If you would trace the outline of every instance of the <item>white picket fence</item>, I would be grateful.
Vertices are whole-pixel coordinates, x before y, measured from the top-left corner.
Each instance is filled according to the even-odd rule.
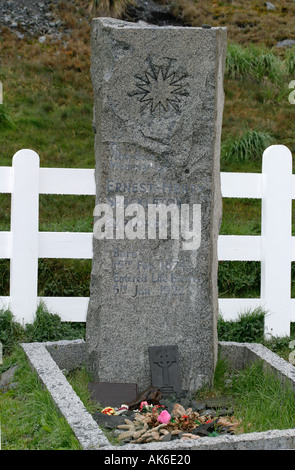
[[[260,306],[269,312],[266,318],[265,333],[280,336],[290,335],[290,322],[295,321],[295,299],[291,299],[291,262],[295,260],[295,239],[291,233],[292,211],[292,199],[295,199],[295,175],[292,175],[292,155],[288,148],[279,144],[266,149],[263,155],[262,173],[221,173],[222,197],[247,198],[260,198],[262,202],[262,213],[261,236],[219,236],[218,243],[219,260],[243,261],[261,261],[261,294],[259,299],[219,299],[220,312],[225,320],[236,319],[240,313]],[[0,258],[10,259],[10,297],[0,297],[0,308],[9,308],[13,313],[16,320],[23,324],[32,322],[40,299],[37,294],[38,290],[38,258],[65,258],[92,259],[92,233],[52,232],[39,232],[39,194],[88,195],[95,195],[94,169],[68,169],[40,168],[38,155],[33,151],[25,149],[14,154],[12,167],[0,167],[0,193],[11,193],[11,226],[9,232],[0,231]],[[57,313],[63,321],[85,321],[89,297],[43,297],[42,300],[52,313]]]

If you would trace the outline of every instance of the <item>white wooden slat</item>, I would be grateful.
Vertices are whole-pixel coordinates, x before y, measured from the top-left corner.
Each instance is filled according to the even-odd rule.
[[[10,232],[2,231],[0,233],[0,259],[9,259],[11,256],[11,234]]]
[[[232,197],[237,198],[261,198],[261,181],[262,175],[258,173],[250,173],[222,172],[221,175],[221,188],[222,196],[230,198]]]
[[[232,261],[261,261],[261,236],[245,236],[223,235],[218,236],[218,257],[219,261],[229,260]]]
[[[295,199],[295,176],[293,173],[292,176],[292,184],[291,193],[292,199]]]
[[[38,254],[39,258],[62,258],[85,259],[91,259],[93,254],[92,251],[92,243],[93,235],[92,233],[72,232],[39,232],[39,247]]]
[[[265,303],[270,313],[265,320],[265,329],[267,334],[276,334],[280,336],[290,336],[290,323],[288,317],[288,313],[290,309],[291,287],[291,248],[292,202],[291,198],[292,184],[292,155],[289,149],[281,144],[267,148],[263,155],[262,170],[263,174],[262,187],[262,211],[261,234],[263,242],[262,247],[261,276],[261,298]]]
[[[54,314],[58,314],[62,321],[79,322],[86,322],[86,318],[89,300],[89,298],[87,297],[38,297],[38,302],[44,302],[49,311]]]
[[[295,236],[292,236],[291,239],[291,248],[290,259],[291,261],[295,261]]]
[[[11,308],[10,307],[10,297],[8,296],[0,296],[0,310],[2,310],[3,308],[3,310]]]
[[[225,321],[236,320],[240,314],[246,313],[247,311],[256,309],[260,307],[264,309],[264,306],[259,298],[229,298],[219,298],[218,302],[219,306],[219,312],[222,317]]]
[[[39,157],[34,151],[25,149],[16,153],[13,158],[13,175],[14,179],[12,196],[11,201],[11,230],[12,234],[11,245],[10,284],[11,309],[14,315],[16,320],[25,319],[25,322],[31,322],[37,307],[38,262],[38,236],[39,200]]]
[[[39,194],[43,194],[84,195],[95,195],[96,193],[94,174],[94,169],[84,169],[40,168]]]
[[[0,167],[0,193],[11,193],[12,191],[13,183],[12,179],[13,175],[13,171],[12,167]]]

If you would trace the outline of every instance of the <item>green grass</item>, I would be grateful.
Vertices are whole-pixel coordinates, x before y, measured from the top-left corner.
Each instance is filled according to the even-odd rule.
[[[262,362],[258,361],[248,364],[242,371],[233,371],[228,365],[226,360],[219,358],[216,367],[212,389],[204,388],[197,393],[197,398],[202,399],[207,396],[227,396],[232,401],[235,418],[240,421],[241,425],[238,431],[243,433],[256,432],[261,432],[276,429],[283,430],[295,427],[295,401],[294,392],[289,382],[283,382],[271,370],[264,367]]]
[[[295,403],[294,392],[291,386],[288,382],[282,384],[280,379],[271,371],[263,370],[263,364],[257,361],[236,376],[232,384],[234,398],[235,400],[235,416],[243,423],[242,432],[260,432],[267,431],[271,429],[277,429],[281,430],[295,427]]]
[[[226,75],[230,78],[234,79],[251,78],[260,82],[266,77],[267,77],[273,82],[281,81],[284,75],[286,67],[285,62],[278,57],[270,50],[255,46],[247,46],[247,47],[237,44],[230,44],[227,49],[226,66]],[[287,62],[288,64],[292,61],[288,58]]]
[[[93,414],[97,409],[97,403],[92,400],[91,395],[89,391],[88,385],[92,380],[91,376],[84,365],[81,368],[67,373],[67,379],[71,385],[73,389],[80,398],[89,413]]]
[[[221,315],[219,316],[218,321],[218,336],[219,340],[225,341],[244,342],[253,342],[264,343],[264,320],[267,313],[258,307],[257,309],[251,310],[247,310],[244,312],[239,314],[237,320],[225,321]]]
[[[14,379],[16,386],[5,393],[0,390],[1,406],[1,428],[2,450],[77,450],[81,449],[71,429],[65,420],[56,409],[49,392],[43,388],[36,374],[31,370],[24,353],[19,347],[14,349],[13,355],[9,357],[9,364],[17,364],[18,368],[15,374]],[[4,368],[8,366],[4,363]]]
[[[23,326],[16,322],[13,315],[10,310],[6,309],[0,310],[0,340],[3,346],[3,351],[4,355],[9,355],[20,342],[30,342],[55,341],[65,339],[76,339],[85,337],[85,322],[62,322],[60,318],[57,314],[53,314],[48,311],[44,304],[40,303],[36,312],[33,323],[27,324]]]
[[[290,47],[292,48],[287,48],[285,55],[286,59],[286,65],[287,71],[290,76],[294,76],[295,74],[295,47]]]
[[[261,131],[249,130],[237,137],[229,137],[223,142],[221,152],[221,158],[229,162],[241,164],[250,160],[256,160],[261,161],[263,153],[266,148],[274,143],[274,139],[269,133]]]

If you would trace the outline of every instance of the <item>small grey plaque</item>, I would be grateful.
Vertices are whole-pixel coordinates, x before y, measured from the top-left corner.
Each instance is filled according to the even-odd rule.
[[[137,394],[137,384],[133,383],[109,383],[89,382],[89,390],[91,394],[92,399],[98,402],[103,406],[119,406],[136,398]]]

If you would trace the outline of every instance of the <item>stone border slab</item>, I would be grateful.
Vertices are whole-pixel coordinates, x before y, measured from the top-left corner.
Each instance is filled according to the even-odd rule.
[[[83,357],[80,356],[82,343],[78,341],[68,342],[62,341],[55,343],[23,343],[21,345],[25,352],[31,365],[36,372],[42,384],[46,387],[59,411],[64,417],[72,429],[77,439],[84,450],[97,449],[109,445],[109,442],[81,401],[72,388],[56,361],[60,360],[63,367],[70,364],[70,357],[73,361],[70,370],[79,367]]]
[[[167,443],[129,444],[118,446],[112,446],[106,437],[74,391],[64,375],[63,370],[72,371],[85,363],[85,354],[86,346],[84,340],[75,340],[71,341],[64,341],[37,343],[22,343],[21,345],[31,365],[36,372],[43,385],[47,388],[60,412],[67,421],[84,450],[125,451],[147,450],[145,451],[174,450],[290,450],[295,449],[295,429],[275,430],[235,435],[226,435],[214,438],[205,437],[198,440],[186,441],[177,440]],[[265,366],[276,372],[282,381],[287,380],[291,383],[295,392],[295,367],[290,364],[260,344],[249,343],[219,342],[219,351],[222,357],[226,358],[234,369],[242,369],[249,363],[256,360],[262,360]]]

